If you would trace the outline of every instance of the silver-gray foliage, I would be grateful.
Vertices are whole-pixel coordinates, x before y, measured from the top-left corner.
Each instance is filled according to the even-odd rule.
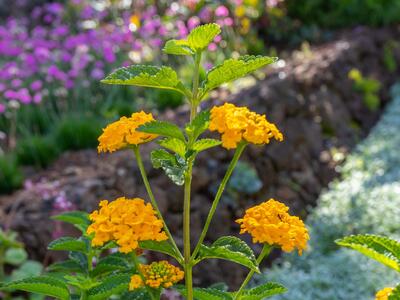
[[[368,233],[381,234],[396,238],[400,238],[400,84],[396,84],[392,90],[393,100],[387,107],[380,121],[370,134],[356,149],[348,158],[342,169],[342,179],[331,184],[328,191],[322,194],[316,207],[309,217],[307,223],[310,229],[311,239],[309,250],[300,258],[293,255],[284,256],[285,263],[277,264],[259,280],[274,280],[282,283],[288,288],[289,292],[274,299],[297,300],[329,300],[374,299],[374,295],[377,290],[399,281],[400,277],[387,268],[351,250],[341,249],[334,243],[335,239],[351,234]]]

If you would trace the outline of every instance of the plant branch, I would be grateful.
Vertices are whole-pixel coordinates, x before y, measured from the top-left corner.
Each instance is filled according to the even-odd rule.
[[[255,272],[254,270],[251,270],[246,277],[238,291],[234,297],[234,300],[240,299],[240,297],[242,294],[249,281],[250,281]],[[268,256],[272,248],[270,245],[266,244],[264,244],[261,252],[258,258],[257,259],[257,264],[259,265],[266,256]]]
[[[235,167],[237,163],[247,144],[246,142],[241,142],[236,149],[236,150],[223,179],[219,187],[211,207],[204,226],[202,231],[195,249],[192,255],[192,260],[194,260],[199,250],[202,243],[203,243],[209,228],[211,222],[216,210],[227,183],[228,182]]]
[[[138,146],[134,146],[133,149],[142,178],[143,181],[147,192],[152,204],[156,211],[159,218],[163,223],[164,227],[164,229],[175,250],[179,257],[179,263],[183,265],[183,257],[178,247],[177,246],[173,237],[169,230],[169,229],[163,217],[156,201],[150,185],[147,176]]]

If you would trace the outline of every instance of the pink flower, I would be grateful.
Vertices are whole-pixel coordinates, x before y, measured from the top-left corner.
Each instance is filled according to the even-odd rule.
[[[229,18],[225,18],[224,21],[224,25],[228,26],[232,26],[233,24],[233,19],[228,17]]]
[[[6,109],[6,106],[4,104],[0,103],[0,114],[4,113]]]
[[[219,5],[215,11],[215,15],[218,17],[227,17],[229,15],[229,11],[228,8],[222,5],[220,7]]]
[[[42,87],[42,81],[38,80],[36,80],[32,82],[30,86],[30,87],[33,91],[37,91],[41,89]]]
[[[188,22],[187,22],[189,30],[191,30],[200,24],[200,19],[196,16],[192,16],[194,17],[189,18]]]
[[[212,51],[212,52],[217,50],[217,45],[215,43],[211,43],[210,45],[209,43],[208,50],[211,51]]]
[[[37,104],[42,102],[42,94],[40,93],[36,93],[33,97],[33,102]]]

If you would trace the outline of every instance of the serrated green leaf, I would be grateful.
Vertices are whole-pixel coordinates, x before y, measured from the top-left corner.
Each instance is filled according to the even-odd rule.
[[[109,255],[99,260],[99,261],[96,266],[91,273],[93,276],[97,276],[116,271],[124,271],[128,269],[129,269],[129,265],[127,261],[123,258],[121,256],[115,255]]]
[[[184,159],[178,155],[173,155],[162,149],[158,149],[151,152],[151,160],[154,168],[162,168],[166,174],[175,184],[179,185],[183,185],[184,181],[184,175],[187,168],[187,165]]]
[[[102,283],[92,288],[87,291],[87,300],[99,300],[108,299],[112,295],[121,293],[128,290],[130,279],[131,275],[122,274],[110,276],[104,279]]]
[[[194,288],[193,291],[193,295],[195,300],[233,300],[231,293],[223,291],[219,289],[211,288]],[[180,285],[175,287],[185,298],[187,295],[186,289],[184,286]]]
[[[186,125],[185,129],[186,133],[190,136],[192,136],[192,139],[195,140],[205,131],[209,128],[210,118],[210,112],[209,110],[205,110],[203,111],[202,111],[198,114],[196,116],[190,124]]]
[[[139,288],[141,289],[136,289],[133,291],[132,291],[125,293],[121,296],[121,300],[152,300],[151,296],[148,294],[145,288]]]
[[[87,246],[86,243],[82,240],[70,237],[62,237],[58,239],[51,242],[48,246],[48,250],[59,251],[71,251],[84,252],[84,254],[87,250]]]
[[[163,89],[173,90],[181,93],[185,95],[191,94],[183,85],[178,78],[177,74],[172,68],[164,66],[160,67],[147,65],[131,65],[131,66],[119,68],[104,79],[100,82],[108,84],[131,85],[154,88]]]
[[[190,48],[196,50],[202,50],[208,46],[221,31],[220,27],[218,24],[212,23],[210,24],[200,25],[192,30],[187,37],[187,43]]]
[[[354,235],[343,238],[335,241],[339,245],[353,249],[383,264],[400,272],[400,243],[392,239],[383,236],[373,235],[365,234],[367,235]]]
[[[248,289],[244,290],[240,298],[242,300],[261,300],[280,294],[284,293],[288,290],[282,285],[277,283],[270,282],[258,286],[251,289]]]
[[[142,125],[137,128],[138,131],[152,134],[156,134],[167,137],[175,138],[185,142],[185,138],[184,135],[178,126],[169,122],[163,121],[152,121]]]
[[[160,241],[160,242],[148,240],[149,241],[140,241],[139,244],[140,248],[144,249],[158,252],[166,254],[174,258],[178,261],[180,260],[178,255],[170,242],[166,240],[167,241]]]
[[[272,63],[276,62],[278,58],[274,57],[245,55],[236,59],[229,59],[225,60],[222,64],[216,66],[207,72],[205,80],[202,85],[201,98],[209,91],[219,86],[224,83],[232,81],[242,77],[256,70]]]
[[[28,256],[26,252],[23,248],[11,248],[6,250],[4,257],[4,262],[15,266],[22,264],[26,260]]]
[[[65,212],[55,216],[50,217],[54,220],[60,221],[72,224],[84,233],[85,233],[87,228],[90,223],[89,216],[86,212],[78,211],[68,211],[70,212]]]
[[[198,152],[203,151],[210,148],[220,145],[222,142],[218,140],[212,139],[200,139],[194,143],[192,148],[193,150]]]
[[[75,261],[71,259],[66,260],[60,262],[56,262],[48,266],[47,269],[48,272],[60,272],[69,273],[84,272],[79,264]]]
[[[392,290],[390,296],[389,294],[388,300],[400,300],[400,284],[398,285]]]
[[[260,272],[258,266],[255,255],[249,246],[243,241],[236,237],[229,236],[225,236],[220,238],[216,241],[210,246],[201,245],[198,256],[196,259],[198,261],[205,259],[212,258],[228,260],[245,266],[254,271],[258,273]]]
[[[178,139],[174,138],[166,138],[159,141],[158,144],[165,148],[174,152],[178,154],[182,157],[186,156],[185,155],[186,149],[186,144],[182,141]]]
[[[186,40],[176,40],[174,39],[172,40],[167,41],[163,49],[163,52],[174,55],[193,55],[194,51],[190,48]]]
[[[88,264],[87,256],[80,252],[73,251],[69,252],[69,258],[76,262],[80,266],[82,270],[87,270]]]
[[[19,290],[34,293],[40,294],[53,297],[57,299],[68,300],[70,297],[69,291],[67,286],[61,281],[52,277],[46,276],[37,276],[16,281],[6,284],[2,288]]]

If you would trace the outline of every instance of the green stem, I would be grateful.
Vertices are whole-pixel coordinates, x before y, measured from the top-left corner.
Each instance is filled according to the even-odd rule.
[[[184,259],[185,277],[185,281],[187,292],[187,300],[193,300],[193,294],[192,287],[193,289],[192,276],[191,249],[190,234],[190,200],[191,192],[192,170],[192,162],[189,162],[189,166],[187,172],[185,176],[184,195],[184,200],[183,223],[184,248]]]
[[[248,283],[254,274],[256,272],[253,270],[251,270],[246,277],[238,291],[234,297],[234,300],[240,299],[240,297]],[[269,255],[269,254],[272,249],[272,248],[270,245],[266,244],[264,244],[261,252],[258,258],[257,259],[257,264],[259,265],[266,256]]]
[[[203,52],[199,51],[195,54],[194,61],[195,59],[194,66],[193,81],[192,94],[192,98],[190,102],[191,104],[190,121],[192,121],[196,115],[197,113],[197,109],[199,104],[198,97],[199,79],[199,75],[200,65],[202,53]]]
[[[5,250],[2,246],[0,249],[0,282],[3,282],[5,278],[4,263]]]
[[[238,145],[238,146],[231,161],[223,179],[219,187],[213,202],[202,231],[195,249],[192,255],[192,259],[194,260],[199,250],[202,243],[203,243],[209,228],[211,222],[216,210],[224,190],[237,163],[247,144],[243,142]]]
[[[163,223],[164,225],[164,229],[166,233],[174,248],[176,253],[179,257],[179,263],[182,264],[183,262],[183,257],[178,247],[177,246],[173,237],[169,230],[169,229],[163,217],[156,201],[149,182],[147,176],[138,146],[134,146],[133,149],[142,178],[143,181],[147,192],[152,204],[156,211],[159,218]]]

